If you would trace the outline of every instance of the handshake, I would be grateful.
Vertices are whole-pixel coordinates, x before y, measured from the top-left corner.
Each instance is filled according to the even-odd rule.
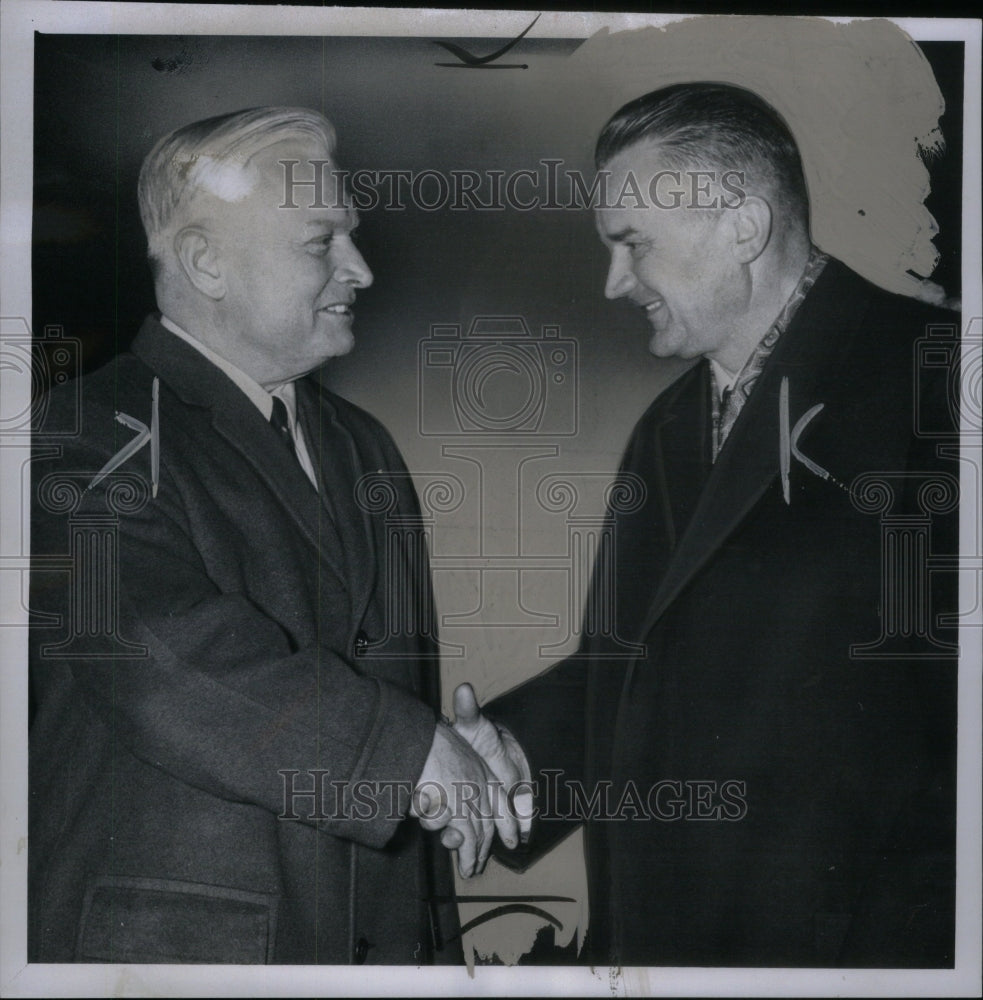
[[[481,713],[471,684],[463,683],[454,692],[455,723],[438,722],[430,752],[412,797],[410,812],[427,830],[442,830],[441,842],[447,849],[457,850],[460,875],[466,879],[483,870],[492,846],[496,830],[507,848],[513,849],[528,839],[532,820],[532,791],[530,767],[521,746],[507,729],[490,721]]]

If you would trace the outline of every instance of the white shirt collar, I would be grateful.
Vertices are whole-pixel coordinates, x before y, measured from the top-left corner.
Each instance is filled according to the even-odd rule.
[[[738,378],[740,371],[736,372],[732,372],[714,359],[708,359],[713,370],[714,377],[719,391],[722,392],[726,389],[732,390]]]
[[[273,406],[272,395],[254,380],[231,362],[219,355],[167,317],[161,315],[161,325],[192,346],[231,379],[246,395],[260,411],[266,420],[270,419]],[[292,431],[296,428],[296,408],[294,386],[288,382],[274,390],[276,395],[283,399],[287,409]]]
[[[286,407],[291,434],[294,440],[297,457],[307,477],[317,490],[317,477],[301,426],[297,421],[296,390],[292,381],[285,382],[269,392],[236,366],[196,339],[167,317],[161,315],[161,325],[196,349],[208,360],[229,377],[245,394],[259,410],[265,420],[269,421],[272,414],[274,395],[282,399]]]

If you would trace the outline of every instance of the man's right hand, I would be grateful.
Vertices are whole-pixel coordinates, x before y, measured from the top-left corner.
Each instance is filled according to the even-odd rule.
[[[461,876],[467,878],[483,870],[491,849],[496,829],[507,847],[514,848],[518,842],[518,824],[506,807],[499,780],[479,754],[447,724],[438,722],[430,752],[412,797],[410,812],[428,830],[443,830],[440,840],[444,846],[458,851],[458,865]]]
[[[517,819],[520,837],[524,844],[529,838],[532,824],[533,800],[530,765],[521,745],[506,727],[489,719],[482,713],[472,686],[468,683],[461,683],[454,691],[455,731],[464,738],[481,757],[500,783],[505,794],[504,808]]]

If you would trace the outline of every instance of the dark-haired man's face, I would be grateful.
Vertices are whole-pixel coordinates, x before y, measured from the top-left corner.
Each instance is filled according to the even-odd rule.
[[[726,365],[728,342],[733,335],[735,318],[747,309],[750,295],[749,278],[732,253],[733,229],[729,224],[729,209],[700,208],[709,198],[698,198],[695,205],[684,173],[677,197],[668,197],[665,173],[657,184],[653,180],[667,169],[653,143],[640,143],[617,154],[603,169],[609,171],[607,204],[595,209],[596,226],[611,256],[605,291],[607,298],[626,298],[643,309],[651,328],[650,351],[660,357],[712,357]],[[619,198],[624,190],[641,192],[643,204],[632,193]],[[630,185],[629,174],[634,176],[635,186]]]

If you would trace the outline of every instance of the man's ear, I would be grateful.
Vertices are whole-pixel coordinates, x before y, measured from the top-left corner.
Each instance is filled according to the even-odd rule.
[[[184,273],[193,286],[208,297],[217,300],[224,298],[226,291],[224,276],[216,253],[214,244],[205,230],[197,226],[189,226],[180,230],[174,237],[174,251]]]
[[[734,228],[734,236],[733,251],[737,260],[741,263],[748,264],[758,258],[768,245],[772,230],[772,209],[768,202],[758,196],[749,195],[739,207],[724,209],[732,214],[732,224]]]

